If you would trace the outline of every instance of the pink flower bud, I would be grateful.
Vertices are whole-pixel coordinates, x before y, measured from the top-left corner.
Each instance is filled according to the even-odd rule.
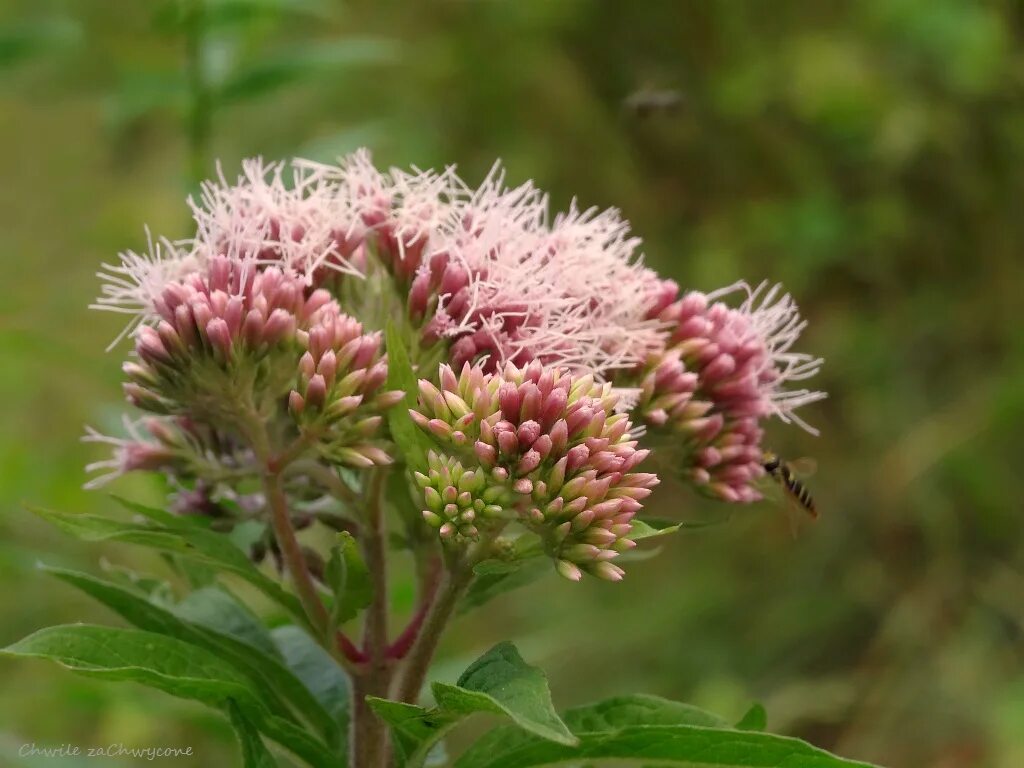
[[[275,345],[287,337],[295,332],[295,318],[285,310],[281,309],[275,309],[270,314],[265,323],[263,333],[263,343],[269,346]]]
[[[149,363],[156,364],[169,363],[171,359],[157,331],[151,327],[143,325],[139,327],[137,334],[136,348],[140,358]]]
[[[305,397],[306,404],[312,408],[319,408],[323,406],[326,400],[327,388],[325,380],[323,376],[319,374],[315,374],[310,380],[306,388]]]
[[[520,448],[525,449],[529,448],[539,437],[541,430],[540,424],[534,420],[529,420],[522,423],[518,428],[516,434]]]

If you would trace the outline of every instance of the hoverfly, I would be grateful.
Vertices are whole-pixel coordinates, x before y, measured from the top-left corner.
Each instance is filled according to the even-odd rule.
[[[764,452],[762,464],[766,472],[781,488],[789,509],[794,509],[804,513],[816,519],[819,514],[815,503],[806,486],[799,480],[797,476],[808,476],[814,473],[816,466],[814,460],[807,458],[799,459],[789,462],[772,452]],[[791,516],[791,521],[794,525],[795,534],[795,524]]]

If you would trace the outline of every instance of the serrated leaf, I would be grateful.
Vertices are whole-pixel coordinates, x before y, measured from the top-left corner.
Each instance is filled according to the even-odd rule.
[[[237,736],[242,754],[244,768],[276,768],[277,764],[262,740],[255,726],[248,720],[234,701],[229,700],[227,706],[229,718]]]
[[[118,585],[81,573],[64,569],[44,567],[46,571],[81,590],[119,614],[124,619],[140,629],[165,635],[199,646],[217,655],[249,677],[260,692],[268,708],[286,717],[289,712],[281,701],[282,697],[324,734],[330,742],[338,739],[339,723],[333,712],[322,705],[314,692],[309,689],[302,677],[292,673],[286,666],[276,641],[272,640],[272,653],[266,654],[259,648],[217,628],[212,620],[206,627],[194,624],[172,612],[170,608],[153,603]]]
[[[385,341],[388,358],[388,370],[387,387],[391,390],[399,390],[405,392],[405,399],[387,412],[388,423],[391,436],[409,468],[422,471],[426,466],[426,454],[429,444],[408,413],[408,409],[415,407],[418,395],[418,381],[399,331],[393,322],[389,320],[385,332]]]
[[[253,566],[245,554],[222,536],[211,531],[192,527],[174,527],[128,523],[90,514],[71,514],[33,508],[33,512],[68,533],[86,541],[119,541],[146,546],[196,561],[203,565],[215,567],[241,577],[288,610],[298,620],[305,622],[306,617],[299,600]]]
[[[301,628],[293,625],[285,625],[271,630],[271,636],[288,669],[302,682],[321,707],[334,720],[343,738],[348,719],[350,683],[346,674],[321,646],[316,643],[308,633]]]
[[[632,725],[605,732],[579,732],[577,746],[561,745],[509,727],[501,727],[484,736],[455,762],[454,768],[538,768],[542,766],[604,762],[639,768],[652,766],[688,768],[872,768],[868,764],[839,758],[797,739],[728,729],[681,725]]]
[[[574,739],[555,711],[552,704],[546,677],[540,669],[527,664],[512,643],[504,642],[498,644],[467,668],[454,686],[443,683],[433,683],[432,690],[438,705],[452,711],[489,711],[508,716],[521,728],[545,738],[562,743],[574,743]]]
[[[767,726],[767,714],[765,708],[759,703],[754,703],[747,711],[736,725],[737,730],[756,731],[764,731]]]
[[[314,76],[336,73],[350,68],[390,63],[398,58],[398,46],[394,41],[378,38],[351,38],[317,43],[308,43],[296,48],[260,57],[249,66],[239,70],[222,85],[218,93],[219,101],[227,103],[260,97],[288,84]]]
[[[177,697],[195,700],[224,710],[232,700],[259,730],[314,766],[326,768],[337,763],[337,759],[323,744],[294,723],[272,714],[247,676],[208,650],[170,636],[134,629],[121,629],[80,624],[45,628],[0,651],[7,655],[50,659],[71,670],[84,675],[114,681],[131,681],[159,689]]]
[[[635,694],[610,698],[594,704],[575,708],[565,711],[563,718],[566,724],[573,733],[608,731],[634,725],[688,725],[705,727],[728,728],[728,723],[723,718],[696,707],[655,696],[642,694]]]
[[[487,713],[505,716],[519,728],[545,739],[571,745],[576,740],[554,711],[546,678],[540,670],[525,663],[514,646],[506,642],[497,645],[468,667],[455,685],[434,682],[432,690],[437,705],[431,709],[372,697],[367,699],[374,711],[391,726],[395,740],[405,764],[411,768],[421,766],[429,753],[447,731],[472,714]]]
[[[368,569],[359,550],[358,544],[349,532],[340,532],[338,536],[325,569],[325,578],[334,595],[334,600],[331,611],[333,625],[337,626],[353,618],[362,610],[369,606],[373,596],[373,586]]]

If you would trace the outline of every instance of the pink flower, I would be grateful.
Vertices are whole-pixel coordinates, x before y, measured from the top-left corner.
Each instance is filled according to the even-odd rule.
[[[155,320],[163,288],[223,257],[261,270],[271,266],[315,289],[334,275],[362,276],[371,257],[380,260],[407,296],[410,316],[420,324],[425,344],[443,342],[454,365],[481,360],[494,371],[508,360],[520,365],[535,360],[605,377],[614,370],[633,368],[664,346],[664,333],[657,320],[649,315],[650,296],[660,282],[642,263],[638,241],[615,210],[571,209],[550,219],[547,197],[530,183],[506,188],[504,172],[497,164],[478,189],[469,187],[450,167],[441,172],[374,169],[367,151],[358,151],[334,166],[302,161],[266,165],[259,158],[243,162],[243,174],[232,184],[222,176],[203,185],[199,200],[190,200],[197,229],[193,238],[176,244],[164,240],[148,257],[126,252],[121,264],[106,267],[98,307],[137,315],[130,326]]]
[[[130,315],[131,320],[122,332],[107,348],[111,349],[140,324],[156,317],[156,302],[170,283],[179,281],[200,268],[200,261],[188,250],[166,239],[161,239],[154,243],[147,231],[148,251],[142,254],[131,251],[121,252],[119,264],[104,264],[98,275],[102,281],[101,294],[90,308]]]
[[[259,157],[243,161],[243,172],[234,184],[229,184],[220,170],[217,180],[203,183],[199,200],[189,199],[197,229],[192,248],[201,260],[225,255],[234,259],[252,259],[264,265],[274,265],[290,273],[304,277],[308,285],[329,271],[354,275],[362,275],[362,254],[358,252],[367,228],[355,225],[353,208],[347,190],[333,183],[317,165],[303,162],[265,164]]]
[[[136,351],[140,362],[125,365],[130,382],[124,387],[131,403],[152,412],[182,414],[220,429],[249,436],[252,429],[287,405],[293,419],[319,437],[315,449],[339,463],[363,466],[389,462],[387,454],[371,442],[381,426],[380,412],[396,402],[396,393],[382,391],[388,367],[380,352],[380,334],[363,335],[362,325],[343,313],[325,289],[307,290],[302,279],[272,266],[261,270],[254,261],[214,256],[206,270],[168,284],[154,303],[160,319],[155,328],[144,324],[136,332]]]
[[[806,324],[800,320],[796,303],[777,286],[767,289],[766,283],[752,289],[744,283],[711,296],[692,291],[673,301],[667,301],[676,291],[674,284],[668,283],[652,296],[652,315],[669,324],[669,348],[649,360],[641,381],[638,409],[646,422],[655,427],[667,427],[684,436],[689,475],[698,486],[727,501],[744,502],[761,498],[753,483],[763,475],[762,419],[777,415],[783,422],[795,422],[814,434],[816,432],[794,413],[798,407],[825,398],[825,393],[805,389],[785,390],[786,383],[808,379],[819,370],[822,360],[790,350]],[[715,298],[735,290],[742,290],[747,296],[740,306],[733,309]]]
[[[503,173],[497,165],[481,187],[456,201],[444,226],[431,234],[409,293],[409,310],[413,319],[423,323],[425,342],[448,342],[453,365],[481,361],[493,371],[508,361],[521,366],[533,360],[606,377],[613,370],[633,367],[664,345],[658,322],[646,316],[646,298],[656,278],[635,253],[640,240],[630,236],[628,226],[615,211],[578,210],[575,205],[549,225],[547,198],[529,184],[506,190]]]
[[[161,429],[150,430],[148,423],[134,422],[125,417],[123,423],[127,437],[120,438],[102,434],[88,426],[82,442],[97,443],[112,447],[112,457],[86,465],[86,472],[101,472],[97,476],[85,484],[85,489],[95,489],[129,472],[143,470],[172,474],[186,465],[185,455],[175,443],[159,439],[164,433]]]

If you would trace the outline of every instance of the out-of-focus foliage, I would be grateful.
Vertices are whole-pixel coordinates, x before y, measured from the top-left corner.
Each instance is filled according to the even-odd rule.
[[[1024,10],[1019,3],[963,0],[865,0],[859,3],[485,0],[429,3],[248,0],[174,4],[8,0],[0,4],[0,144],[4,149],[0,301],[0,553],[2,644],[52,622],[112,618],[33,567],[36,561],[91,570],[102,553],[160,572],[155,555],[72,544],[22,510],[21,502],[92,512],[111,502],[79,489],[92,449],[77,442],[83,423],[116,429],[119,358],[101,352],[119,329],[118,319],[87,311],[98,263],[145,241],[141,221],[174,238],[188,233],[183,198],[196,168],[212,175],[216,156],[231,177],[241,156],[333,155],[367,143],[383,163],[430,165],[458,162],[466,177],[477,178],[501,155],[514,182],[533,176],[561,208],[576,194],[584,205],[619,205],[645,240],[648,261],[685,285],[708,289],[739,280],[782,279],[811,320],[802,347],[828,359],[821,383],[832,397],[806,415],[823,433],[817,439],[777,424],[771,444],[785,456],[814,455],[821,469],[810,482],[823,516],[794,540],[781,512],[767,503],[735,512],[726,523],[660,539],[661,557],[634,565],[622,586],[541,581],[459,620],[446,645],[453,669],[513,633],[550,676],[559,707],[639,689],[740,717],[752,700],[764,701],[771,726],[848,756],[896,766],[1014,766],[1024,763],[1024,552],[1022,545],[1024,386]],[[206,765],[235,759],[231,732],[199,710],[129,686],[103,686],[38,664],[5,662],[0,708],[0,764],[17,764],[22,743],[193,745]],[[663,492],[665,510],[703,519],[721,516],[721,507]],[[198,57],[181,25],[199,6],[207,16]],[[671,108],[636,110],[637,92],[672,92]],[[160,489],[127,479],[117,492],[158,502]],[[207,136],[195,147],[196,80],[199,74]],[[411,582],[395,585],[411,601]]]

